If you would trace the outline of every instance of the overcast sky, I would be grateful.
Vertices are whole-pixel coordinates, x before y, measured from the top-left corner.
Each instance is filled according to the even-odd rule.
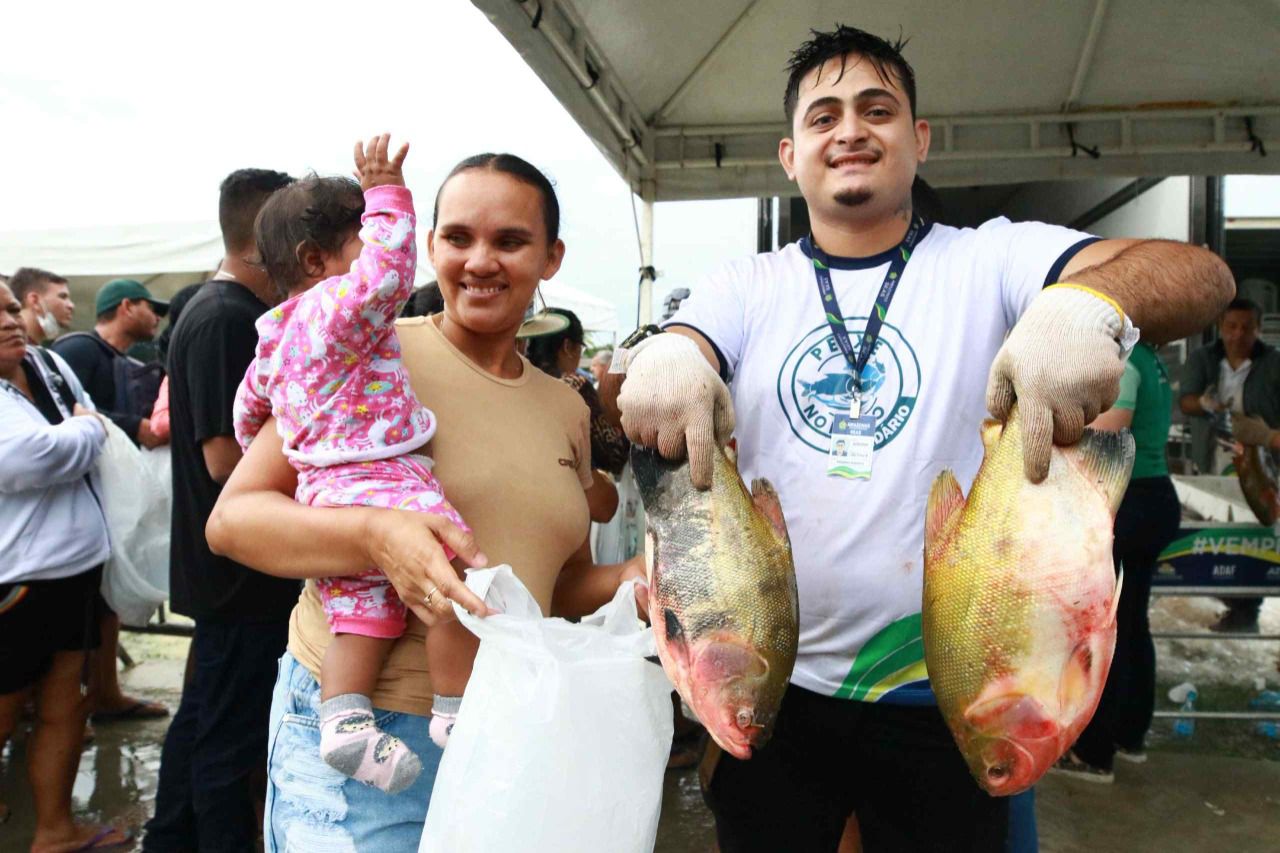
[[[222,177],[236,167],[261,166],[290,171],[348,172],[354,138],[385,131],[413,143],[406,176],[424,210],[444,174],[458,159],[483,150],[512,150],[545,170],[557,182],[564,210],[563,235],[569,250],[559,280],[615,302],[623,328],[633,325],[638,257],[630,194],[620,178],[501,35],[465,0],[367,4],[273,0],[224,0],[215,4],[11,2],[0,11],[0,117],[0,155],[6,168],[0,207],[0,229],[208,219],[216,215],[216,188]],[[755,251],[755,201],[661,203],[656,220],[657,297],[689,283],[723,261]],[[1227,191],[1228,215],[1280,215],[1280,180],[1232,182]]]
[[[0,229],[212,218],[216,213],[217,184],[228,171],[246,166],[347,173],[354,139],[386,130],[413,145],[405,175],[423,210],[450,166],[467,155],[487,150],[516,152],[547,172],[557,184],[564,211],[562,233],[568,248],[559,280],[615,302],[624,328],[634,324],[638,252],[629,190],[599,152],[501,35],[466,0],[432,0],[418,3],[234,2],[210,4],[6,2],[0,20],[5,37],[0,52],[0,153],[6,166]],[[755,202],[740,201],[661,204],[656,226],[657,297],[724,260],[755,251]]]

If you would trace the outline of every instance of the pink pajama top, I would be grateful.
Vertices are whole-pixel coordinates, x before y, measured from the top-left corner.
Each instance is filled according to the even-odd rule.
[[[286,454],[305,479],[309,469],[396,457],[423,447],[435,433],[435,417],[414,395],[402,362],[393,324],[412,292],[416,264],[415,217],[411,193],[401,186],[378,186],[367,191],[360,235],[364,247],[348,273],[330,278],[268,311],[256,322],[260,343],[235,400],[235,437],[245,449],[269,416],[275,415]]]

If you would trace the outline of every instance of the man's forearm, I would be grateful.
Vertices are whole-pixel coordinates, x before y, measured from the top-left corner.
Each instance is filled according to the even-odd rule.
[[[1185,394],[1179,400],[1179,406],[1183,414],[1192,415],[1201,415],[1208,414],[1203,408],[1199,395],[1193,394]]]
[[[1200,331],[1213,322],[1235,295],[1235,282],[1229,269],[1221,258],[1205,249],[1188,244],[1161,240],[1145,240],[1125,248],[1109,260],[1068,275],[1063,279],[1093,288],[1114,298],[1139,329],[1144,340],[1157,344],[1179,339]]]
[[[625,377],[624,374],[606,373],[600,380],[597,391],[602,407],[611,423],[620,425],[620,413],[618,408],[617,399]]]

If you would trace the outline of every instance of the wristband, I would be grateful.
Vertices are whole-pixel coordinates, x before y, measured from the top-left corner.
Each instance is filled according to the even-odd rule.
[[[643,341],[656,335],[664,333],[663,329],[653,324],[649,324],[638,328],[625,338],[615,349],[607,373],[612,374],[626,374],[631,351]]]
[[[1115,299],[1093,288],[1081,284],[1066,282],[1059,282],[1044,289],[1045,291],[1060,288],[1077,290],[1088,294],[1101,300],[1113,308],[1116,312],[1120,321],[1120,332],[1117,338],[1117,342],[1121,348],[1121,357],[1126,358],[1140,339],[1140,332]]]

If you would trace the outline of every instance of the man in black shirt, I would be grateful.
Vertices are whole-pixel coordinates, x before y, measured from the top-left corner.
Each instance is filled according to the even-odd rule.
[[[172,334],[168,353],[173,483],[171,551],[171,608],[196,620],[191,673],[164,745],[154,817],[148,824],[143,851],[238,851],[254,849],[260,828],[254,805],[263,795],[267,724],[278,659],[286,647],[288,619],[300,591],[298,582],[273,578],[211,553],[203,534],[210,512],[241,454],[233,433],[232,406],[237,389],[254,354],[258,338],[254,323],[276,300],[266,276],[257,265],[252,222],[271,193],[292,181],[285,173],[247,168],[230,174],[221,185],[219,216],[226,254],[216,277],[203,285],[186,306]]]
[[[133,279],[115,279],[102,286],[95,299],[96,324],[92,332],[66,335],[56,341],[51,347],[68,362],[99,409],[139,445],[150,449],[165,443],[150,430],[149,416],[160,383],[157,377],[149,400],[124,402],[127,395],[117,382],[122,373],[120,366],[127,350],[137,343],[151,340],[156,335],[160,320],[168,312],[168,303],[154,298],[143,285]]]

